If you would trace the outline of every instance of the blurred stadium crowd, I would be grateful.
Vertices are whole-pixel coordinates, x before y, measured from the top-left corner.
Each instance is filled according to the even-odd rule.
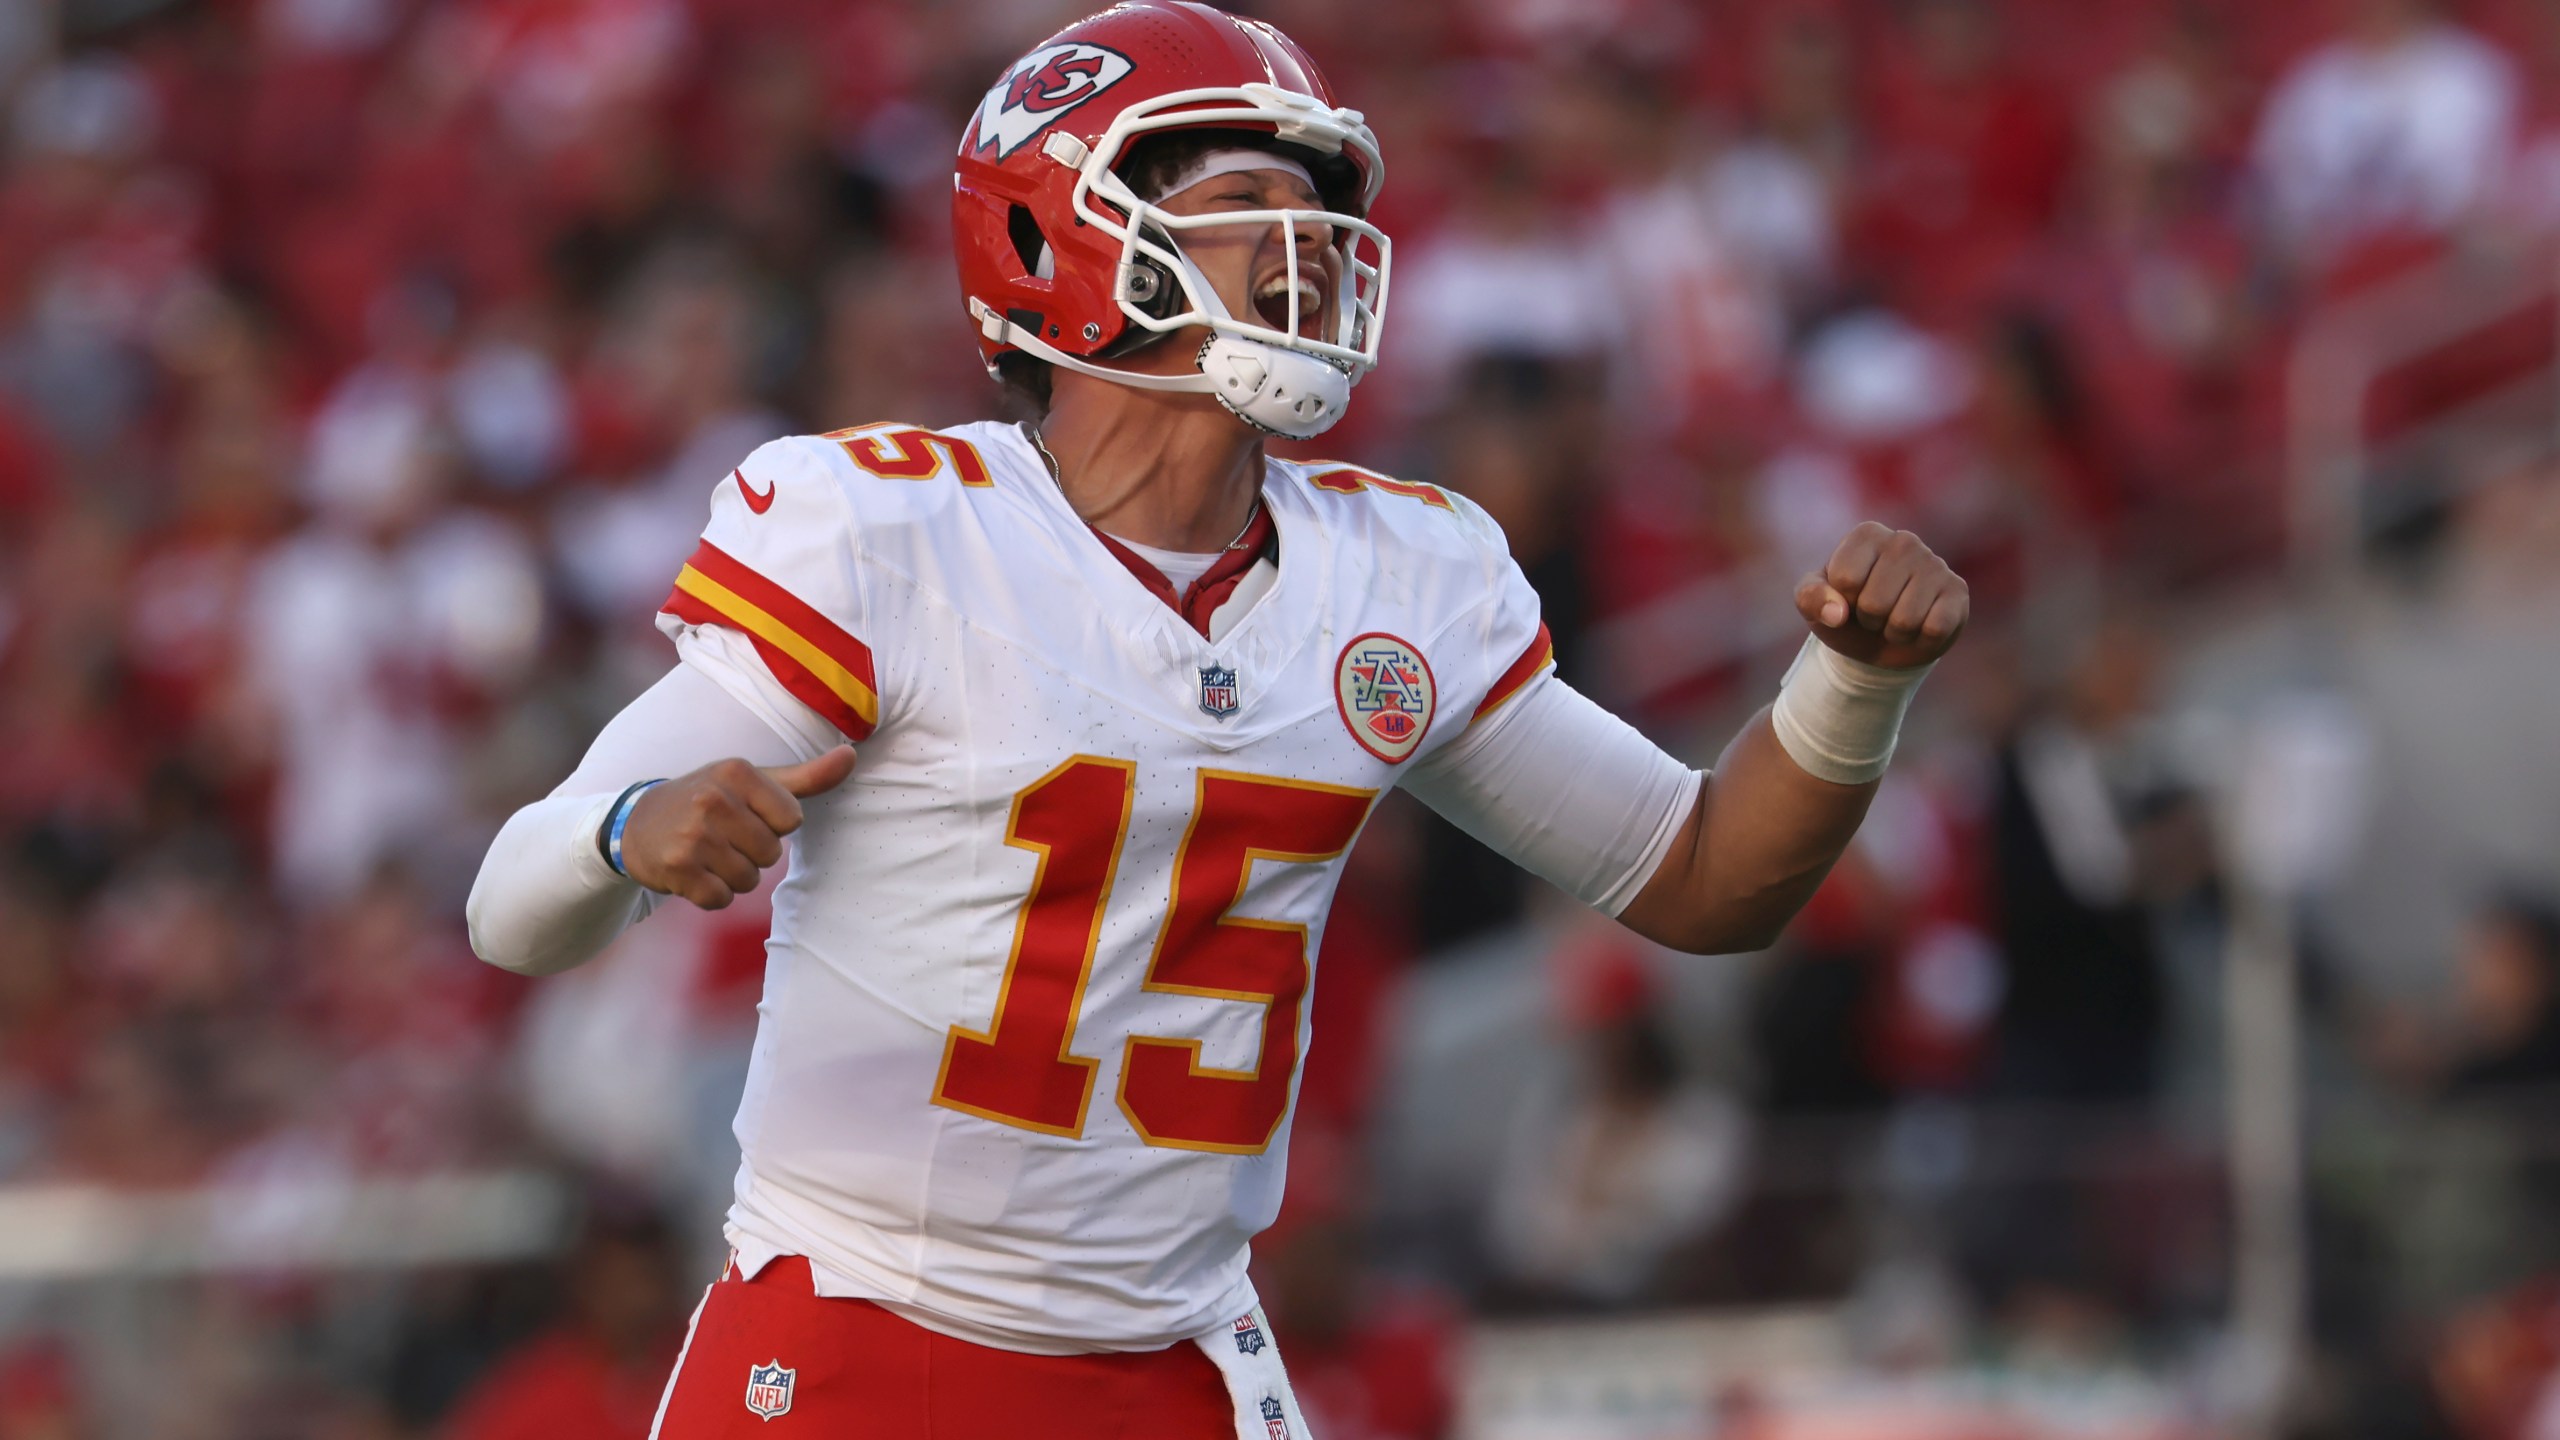
[[[2551,238],[2560,231],[2560,4],[2343,0],[2240,6],[2149,0],[1291,0],[1258,8],[1308,44],[1385,141],[1396,268],[1386,363],[1321,452],[1462,489],[1493,510],[1544,597],[1565,674],[1704,763],[1792,653],[1789,580],[1861,516],[1919,529],[1972,579],[1985,618],[1937,678],[1859,848],[1773,955],[1676,963],[1616,939],[1411,806],[1372,826],[1326,943],[1287,1214],[1258,1262],[1310,1409],[1330,1440],[1426,1440],[1457,1425],[1467,1316],[1821,1305],[1861,1373],[2139,1382],[2142,1419],[1883,1420],[1851,1434],[2211,1434],[2232,1246],[2222,1135],[2221,956],[2234,871],[2220,799],[2267,675],[2288,679],[2280,744],[2331,756],[2341,801],[2299,902],[2309,1033],[2312,1364],[2296,1428],[2331,1435],[2560,1436],[2560,909],[2560,780],[2551,423]],[[0,0],[0,1184],[246,1196],[377,1178],[529,1169],[574,1177],[577,1216],[550,1257],[395,1268],[221,1266],[139,1279],[113,1254],[0,1243],[0,1440],[640,1436],[712,1252],[761,954],[760,914],[662,916],[592,971],[531,987],[471,960],[459,902],[488,835],[673,657],[649,620],[729,467],[770,436],[891,418],[934,425],[992,414],[946,258],[946,179],[961,120],[1002,64],[1074,11],[1031,0]],[[2411,435],[2347,582],[2303,590],[2290,514],[2305,337],[2365,300],[2488,270],[2525,276],[2520,324],[2483,324],[2377,399]],[[1745,1384],[1716,1399],[1712,1434],[1797,1434]],[[2520,426],[2491,414],[2513,381],[2535,398]]]

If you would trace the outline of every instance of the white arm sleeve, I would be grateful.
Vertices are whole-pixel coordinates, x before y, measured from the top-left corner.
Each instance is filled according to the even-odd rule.
[[[1448,746],[1419,762],[1404,787],[1470,834],[1527,869],[1614,918],[1649,881],[1692,810],[1704,778],[1618,718],[1550,674],[1540,678]]]
[[[674,777],[720,759],[738,757],[758,765],[784,765],[800,758],[804,741],[787,737],[689,659],[629,704],[600,733],[576,770],[548,798],[525,807],[511,817],[491,845],[466,904],[472,949],[485,961],[519,974],[554,974],[586,961],[650,910],[660,898],[610,869],[596,843],[597,830],[620,791],[636,781]]]

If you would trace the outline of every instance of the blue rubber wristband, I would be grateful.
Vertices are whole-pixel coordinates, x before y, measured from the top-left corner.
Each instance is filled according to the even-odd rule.
[[[607,864],[619,875],[629,878],[622,856],[622,845],[625,828],[639,798],[656,785],[666,783],[662,778],[635,783],[622,792],[610,810],[599,837]]]

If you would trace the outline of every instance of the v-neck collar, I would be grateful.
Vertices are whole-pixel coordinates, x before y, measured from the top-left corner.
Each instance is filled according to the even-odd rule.
[[[1016,441],[1027,454],[1026,480],[1036,493],[1034,501],[1089,540],[1144,599],[1143,606],[1131,605],[1132,611],[1175,622],[1201,645],[1224,652],[1236,646],[1273,606],[1273,599],[1295,569],[1269,486],[1271,463],[1266,457],[1262,502],[1257,517],[1248,525],[1245,540],[1250,541],[1261,531],[1260,543],[1236,545],[1179,599],[1163,575],[1124,545],[1084,520],[1068,501],[1026,425],[1011,426]],[[1271,552],[1276,570],[1272,586],[1215,641],[1207,635],[1207,621],[1256,561]],[[1208,598],[1212,580],[1224,580],[1215,598],[1193,618],[1192,610]]]
[[[1126,543],[1088,523],[1087,527],[1137,580],[1205,639],[1210,637],[1212,616],[1234,593],[1250,570],[1277,549],[1277,531],[1266,504],[1257,503],[1254,516],[1236,542],[1220,555],[1205,572],[1178,595],[1162,571]]]

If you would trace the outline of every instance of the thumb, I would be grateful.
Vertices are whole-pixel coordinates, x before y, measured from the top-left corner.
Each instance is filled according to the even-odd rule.
[[[1837,629],[1845,625],[1851,616],[1847,598],[1820,575],[1810,573],[1799,579],[1794,598],[1801,617],[1810,625],[1826,629]]]
[[[849,745],[839,745],[815,758],[789,765],[766,768],[765,774],[794,797],[805,798],[825,793],[842,783],[854,771],[856,751]]]

